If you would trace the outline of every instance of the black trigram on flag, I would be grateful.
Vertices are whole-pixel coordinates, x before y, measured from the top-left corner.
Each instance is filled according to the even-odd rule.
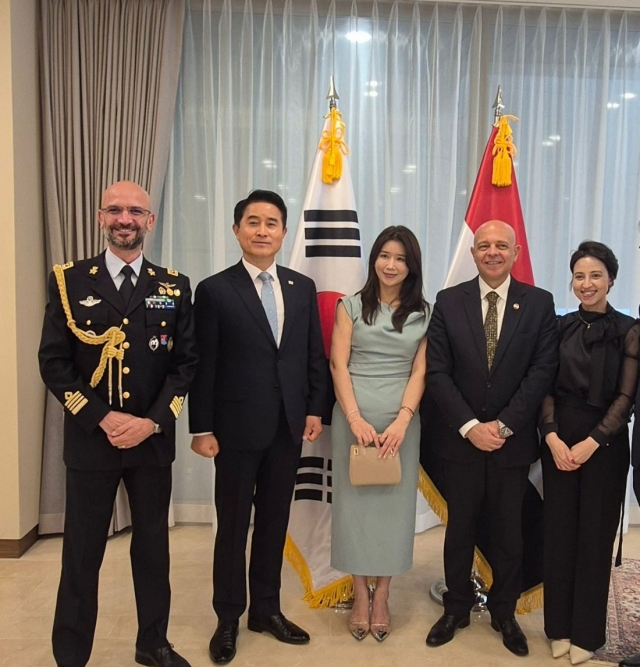
[[[339,210],[311,209],[304,212],[305,253],[306,257],[361,257],[360,234],[356,210]]]
[[[326,459],[319,456],[303,456],[300,461],[298,472],[296,478],[296,483],[294,495],[294,500],[310,500],[331,503],[332,499],[331,486],[332,488],[332,464],[331,459]]]

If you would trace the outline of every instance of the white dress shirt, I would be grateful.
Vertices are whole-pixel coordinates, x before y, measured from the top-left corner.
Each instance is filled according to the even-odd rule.
[[[124,277],[120,270],[127,264],[122,259],[117,256],[107,247],[105,254],[105,265],[114,282],[116,289],[119,291],[121,285],[124,280]],[[133,269],[133,273],[131,277],[132,282],[135,288],[140,273],[143,261],[143,256],[142,253],[129,265]]]
[[[275,262],[265,270],[272,276],[272,284],[275,297],[277,313],[277,345],[279,346],[281,341],[285,314],[284,302],[281,285],[278,277],[276,264]],[[242,262],[253,282],[260,300],[262,296],[263,283],[259,276],[262,271],[261,269],[247,262],[243,256]]]
[[[489,306],[487,295],[491,292],[496,292],[499,298],[496,303],[497,311],[497,334],[499,339],[504,316],[509,288],[511,280],[510,274],[505,281],[500,286],[495,289],[491,287],[480,277],[478,278],[479,282],[481,301],[483,323],[485,321]],[[459,429],[459,433],[465,438],[469,430],[474,426],[480,423],[478,419],[472,419],[467,422]]]

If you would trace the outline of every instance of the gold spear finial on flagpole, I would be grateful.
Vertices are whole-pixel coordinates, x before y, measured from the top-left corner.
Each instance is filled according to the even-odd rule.
[[[497,126],[502,115],[503,111],[505,107],[503,103],[502,96],[502,90],[500,85],[498,85],[495,101],[492,107],[495,109],[494,116],[494,125]]]
[[[333,109],[337,107],[336,101],[340,98],[335,88],[333,75],[331,75],[330,78],[329,90],[326,99],[330,100],[329,101],[329,109]]]

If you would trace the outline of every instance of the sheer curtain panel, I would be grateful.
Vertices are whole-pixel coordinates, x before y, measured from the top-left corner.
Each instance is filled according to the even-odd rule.
[[[165,176],[180,66],[185,5],[184,0],[41,0],[41,64],[43,167],[48,271],[55,264],[95,256],[105,247],[96,215],[102,191],[114,181],[127,179],[137,182],[150,192],[154,208],[159,205]],[[62,407],[49,393],[45,416],[39,533],[62,532],[64,523],[64,466],[62,460]],[[114,528],[119,529],[130,523],[122,486],[116,504]]]
[[[334,75],[351,151],[350,160],[365,253],[384,226],[403,223],[415,231],[423,249],[426,295],[431,302],[444,283],[493,118],[492,102],[501,83],[507,112],[521,119],[512,125],[518,151],[516,166],[536,283],[554,293],[558,309],[574,309],[577,305],[569,289],[569,253],[585,238],[599,239],[613,246],[622,268],[611,298],[615,306],[635,313],[640,296],[640,252],[638,248],[640,133],[640,17],[639,13],[504,6],[355,1],[348,3],[281,0],[193,3],[187,15],[178,97],[161,218],[152,249],[156,259],[187,273],[195,282],[239,260],[239,250],[231,230],[233,205],[253,187],[279,190],[289,206],[291,227],[279,262],[287,264],[311,164],[327,106],[329,75]],[[174,501],[192,507],[211,504],[211,467],[188,451],[185,425],[176,471]]]

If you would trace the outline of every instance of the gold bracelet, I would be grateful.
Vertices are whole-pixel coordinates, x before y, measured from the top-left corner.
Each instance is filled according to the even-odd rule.
[[[355,413],[359,413],[360,412],[359,409],[355,409],[348,413],[347,412],[346,418],[348,421],[349,416]]]
[[[403,409],[409,412],[411,416],[411,418],[413,418],[415,414],[413,410],[407,406],[403,405],[400,409],[402,410]]]

